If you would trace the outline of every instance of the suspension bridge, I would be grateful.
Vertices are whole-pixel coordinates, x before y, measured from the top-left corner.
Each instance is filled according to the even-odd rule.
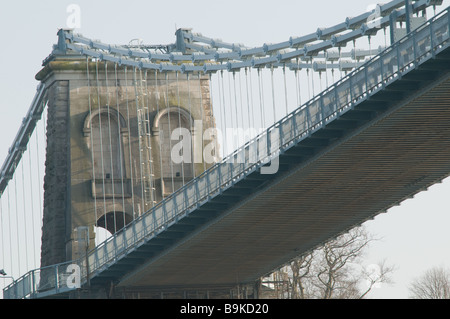
[[[447,177],[450,172],[449,84],[450,52],[450,7],[436,12],[442,1],[418,0],[395,0],[316,32],[253,48],[204,36],[189,29],[177,29],[175,43],[167,45],[110,45],[61,28],[58,40],[36,77],[40,84],[0,172],[1,241],[3,274],[14,272],[13,282],[2,290],[4,299],[100,297],[188,297],[192,291],[205,297],[242,296],[259,298],[261,287],[260,278],[299,255],[317,247]],[[106,240],[98,240],[104,232]]]

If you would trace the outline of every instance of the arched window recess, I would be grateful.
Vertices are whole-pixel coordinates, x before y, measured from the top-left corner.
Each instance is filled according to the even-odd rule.
[[[124,156],[125,146],[129,143],[127,123],[122,115],[115,109],[111,107],[104,107],[87,114],[84,122],[83,133],[87,147],[90,151],[92,185],[92,196],[99,198],[130,197],[131,189],[131,184],[128,178],[129,174],[126,169],[130,165],[126,161],[128,156]]]

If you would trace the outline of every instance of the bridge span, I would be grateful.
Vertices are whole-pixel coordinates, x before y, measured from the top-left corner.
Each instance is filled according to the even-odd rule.
[[[111,237],[79,259],[30,271],[4,290],[4,298],[47,298],[72,296],[78,290],[67,286],[67,266],[74,264],[80,268],[81,287],[87,289],[111,287],[117,291],[154,291],[211,288],[231,289],[237,285],[251,285],[281,265],[389,209],[450,175],[450,40],[450,13],[449,8],[364,62],[307,102],[289,112],[242,146],[198,175],[193,178],[132,221],[126,224]],[[156,72],[170,71],[187,73],[229,70],[233,76],[238,68],[258,64],[257,60],[205,64],[198,70],[196,64],[178,62],[187,57],[175,55],[166,56],[175,64],[162,63],[158,66],[136,58],[132,48],[127,49],[122,59],[107,54],[119,49],[104,46],[61,30],[57,50],[70,52],[73,56],[82,55],[122,66],[128,64],[134,71],[147,68]],[[264,63],[275,65],[292,59],[292,54],[308,54],[307,49],[267,56]],[[195,37],[185,30],[179,30],[177,35],[191,40]],[[340,39],[336,37],[323,45],[327,48]],[[229,53],[242,55],[243,48]],[[383,23],[390,24],[388,15]],[[87,47],[76,46],[83,42]],[[256,287],[252,296],[257,297]],[[398,5],[403,1],[392,1]]]
[[[261,175],[259,169],[245,173],[224,190],[175,222],[175,223],[91,280],[100,282],[113,279],[119,274],[118,286],[186,286],[199,284],[207,286],[222,285],[232,286],[237,283],[250,283],[298,255],[311,250],[337,234],[345,232],[447,177],[450,171],[450,126],[450,75],[450,52],[446,49],[436,56],[375,89],[359,101],[350,105],[329,121],[324,121],[304,136],[281,150],[279,157],[280,171],[273,175]],[[129,260],[134,260],[130,271]]]

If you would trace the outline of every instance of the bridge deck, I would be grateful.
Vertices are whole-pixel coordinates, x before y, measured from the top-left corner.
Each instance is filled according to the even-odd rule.
[[[369,219],[450,175],[450,46],[450,15],[447,11],[390,48],[269,129],[235,154],[248,155],[251,146],[270,140],[278,131],[280,171],[272,175],[260,175],[259,168],[270,153],[265,149],[258,154],[259,163],[232,164],[220,163],[201,175],[88,254],[85,260],[79,260],[82,271],[89,269],[89,281],[92,286],[114,283],[122,287],[177,287],[210,286],[223,287],[252,282],[292,258],[316,247],[327,240]],[[6,290],[11,296],[25,297],[55,288],[55,295],[59,290],[58,268],[56,264],[55,275],[46,280],[35,280],[40,271],[32,271]]]
[[[280,156],[280,172],[275,175],[263,175],[255,172],[197,210],[93,279],[93,283],[101,283],[126,273],[119,281],[121,286],[135,287],[150,286],[230,285],[253,281],[290,259],[313,248],[339,233],[357,225],[448,176],[450,172],[450,94],[449,53],[447,49],[436,59],[430,60],[364,101]]]

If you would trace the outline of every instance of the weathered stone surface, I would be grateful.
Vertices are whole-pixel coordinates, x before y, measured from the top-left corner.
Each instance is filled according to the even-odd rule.
[[[49,89],[48,116],[47,125],[47,134],[46,169],[44,181],[44,209],[42,237],[41,267],[60,263],[66,261],[65,246],[65,236],[66,210],[68,197],[67,190],[69,171],[68,155],[69,139],[67,127],[69,120],[68,107],[69,97],[67,89],[60,89],[67,86],[69,81],[55,81]]]
[[[58,58],[47,65],[36,77],[49,86],[46,168],[44,186],[44,213],[41,260],[41,266],[51,265],[80,258],[85,253],[83,246],[76,234],[82,229],[89,229],[89,250],[95,247],[95,225],[102,226],[113,232],[149,209],[172,191],[212,165],[203,162],[176,167],[176,171],[170,171],[170,149],[164,143],[170,135],[163,123],[167,124],[168,114],[171,114],[171,131],[182,124],[180,114],[184,117],[184,126],[195,135],[202,135],[205,130],[216,125],[210,103],[209,78],[195,75],[187,79],[185,75],[149,73],[137,71],[135,82],[133,69],[117,68],[117,77],[112,63],[77,61]],[[114,133],[114,144],[103,137],[102,153],[94,147],[102,137],[101,132],[111,137],[111,122]],[[201,132],[193,129],[194,121],[201,121]],[[200,153],[208,141],[200,140],[203,146],[194,148]],[[109,125],[100,129],[106,120]],[[110,225],[115,219],[116,225]],[[173,146],[179,141],[173,141]]]

